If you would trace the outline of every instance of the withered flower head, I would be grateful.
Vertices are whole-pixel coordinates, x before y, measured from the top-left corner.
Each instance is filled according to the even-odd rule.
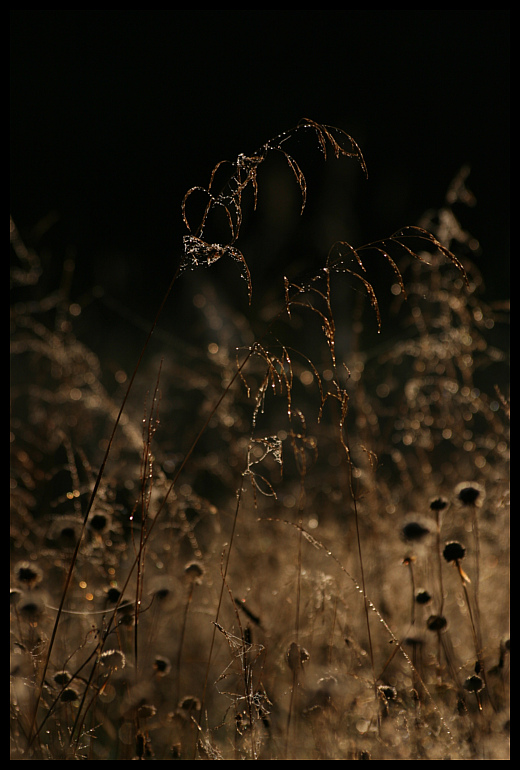
[[[433,631],[440,631],[444,630],[447,626],[447,621],[445,617],[440,615],[431,615],[427,621],[427,626],[428,630]]]
[[[457,541],[447,542],[443,551],[443,555],[444,559],[448,562],[458,561],[464,558],[465,554],[465,547]]]
[[[15,574],[17,581],[30,589],[35,588],[33,587],[42,581],[42,572],[40,568],[28,561],[20,561],[15,567]]]
[[[473,482],[462,482],[455,487],[455,495],[460,503],[465,506],[471,506],[479,504],[482,500],[484,496],[484,489],[480,484]]]

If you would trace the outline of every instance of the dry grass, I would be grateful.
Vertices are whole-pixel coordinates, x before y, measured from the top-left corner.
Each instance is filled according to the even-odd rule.
[[[313,137],[326,162],[354,159],[367,172],[360,148],[347,133],[306,120],[249,155],[215,166],[206,188],[190,188],[182,204],[186,248],[132,374],[117,373],[120,390],[108,385],[103,362],[75,336],[75,321],[82,309],[63,289],[41,301],[30,300],[40,272],[38,255],[27,249],[12,222],[13,281],[27,294],[12,308],[11,429],[11,759],[508,759],[509,659],[508,604],[508,364],[499,333],[507,309],[485,306],[479,290],[481,280],[470,259],[476,241],[459,226],[453,209],[470,199],[464,168],[449,189],[444,207],[417,225],[360,248],[338,241],[324,255],[321,268],[301,280],[273,274],[274,300],[255,310],[252,271],[238,246],[246,199],[256,207],[263,165],[281,154],[306,206],[307,180],[293,153],[302,135]],[[201,334],[198,346],[180,329],[158,359],[149,344],[169,295],[190,274],[200,282],[192,299]],[[226,306],[199,268],[218,264],[241,273],[250,311]]]

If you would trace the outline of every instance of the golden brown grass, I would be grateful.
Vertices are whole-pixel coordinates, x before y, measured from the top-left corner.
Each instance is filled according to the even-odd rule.
[[[508,759],[508,445],[507,356],[494,339],[506,311],[484,305],[471,255],[475,241],[459,226],[453,208],[468,196],[464,168],[449,189],[445,205],[425,221],[358,248],[341,240],[325,251],[320,267],[300,279],[273,274],[271,298],[259,311],[254,305],[254,272],[239,247],[246,197],[255,209],[264,171],[273,155],[282,156],[300,192],[303,212],[308,194],[305,173],[294,155],[301,135],[312,136],[327,163],[353,158],[367,174],[360,147],[345,132],[307,120],[248,155],[215,166],[206,188],[192,187],[183,199],[184,251],[132,372],[116,376],[124,392],[107,387],[102,361],[75,336],[74,319],[82,310],[63,290],[37,302],[29,298],[39,274],[39,261],[11,224],[14,282],[26,284],[27,298],[13,305],[11,541],[11,759]],[[203,276],[192,302],[202,330],[198,348],[178,330],[157,360],[150,345],[168,299],[187,275],[227,262],[242,275],[250,314],[225,305]]]

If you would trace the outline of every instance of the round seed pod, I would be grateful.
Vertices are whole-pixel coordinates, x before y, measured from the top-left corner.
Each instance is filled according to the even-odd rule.
[[[480,676],[474,675],[467,678],[464,683],[464,689],[469,692],[473,692],[477,693],[481,691],[485,686],[483,681]]]
[[[291,671],[296,671],[302,668],[303,664],[309,659],[309,653],[303,648],[293,641],[287,650],[286,657],[287,663]]]
[[[409,519],[402,527],[402,535],[405,540],[410,541],[420,541],[430,534],[431,530],[430,522],[418,517]]]
[[[455,493],[458,500],[463,506],[472,506],[481,501],[484,495],[484,489],[480,484],[473,482],[460,482],[455,489]]]
[[[437,512],[444,510],[448,507],[449,503],[448,499],[443,496],[432,499],[430,502],[430,510]]]
[[[445,617],[440,615],[431,615],[427,621],[427,626],[428,630],[433,631],[440,631],[444,630],[447,626],[447,621]]]
[[[40,568],[28,561],[20,561],[15,567],[15,576],[18,582],[30,589],[31,589],[36,585],[41,582],[43,573]]]
[[[448,562],[458,561],[464,558],[465,554],[465,547],[457,541],[447,542],[443,551],[443,555],[444,559]]]

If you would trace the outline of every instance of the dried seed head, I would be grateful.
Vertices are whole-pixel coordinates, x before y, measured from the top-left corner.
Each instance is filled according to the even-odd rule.
[[[53,676],[53,681],[58,685],[62,686],[67,684],[71,680],[71,676],[67,670],[61,670],[56,672]]]
[[[126,663],[126,659],[124,653],[119,650],[114,649],[112,650],[108,650],[102,653],[99,657],[99,663],[102,665],[112,669],[121,669],[125,667]]]
[[[381,685],[377,688],[380,694],[385,700],[395,700],[397,697],[397,691],[395,687],[388,685]]]
[[[405,540],[412,541],[420,541],[430,534],[431,530],[430,522],[419,517],[412,518],[404,524],[402,528],[402,534]]]
[[[11,588],[10,591],[10,606],[15,606],[19,601],[22,596],[23,595],[21,590],[17,588]]]
[[[436,512],[444,510],[449,506],[449,502],[446,498],[442,497],[438,497],[430,500],[430,510]]]
[[[108,514],[102,511],[98,511],[90,516],[88,524],[91,530],[99,534],[101,534],[107,530],[109,526],[110,522],[110,518]]]
[[[483,681],[480,676],[474,675],[465,680],[464,685],[464,689],[469,692],[473,692],[477,693],[481,691],[485,686]]]
[[[480,484],[473,482],[462,482],[456,486],[455,493],[458,500],[463,506],[473,506],[481,503],[484,496],[484,489]]]
[[[440,615],[431,615],[427,621],[427,626],[428,630],[433,631],[440,631],[444,630],[447,626],[447,621],[445,617]]]
[[[204,569],[201,563],[197,561],[193,561],[185,565],[184,572],[187,578],[194,583],[199,583],[204,573]]]
[[[201,708],[201,702],[197,697],[193,696],[185,696],[179,704],[179,709],[185,712],[199,712]]]
[[[410,635],[404,638],[404,644],[413,648],[419,648],[424,645],[424,638],[420,635],[412,631]]]
[[[160,575],[153,579],[150,589],[150,595],[156,600],[162,602],[174,595],[174,581],[170,576],[164,575]]]
[[[27,561],[20,561],[15,567],[15,576],[19,583],[30,589],[35,588],[33,587],[42,581],[42,571],[35,565]]]
[[[443,551],[443,555],[444,559],[448,562],[458,561],[464,558],[465,554],[465,547],[458,542],[454,541],[446,543],[445,547]]]
[[[153,704],[143,703],[138,706],[138,713],[141,718],[148,719],[156,715],[157,709]]]
[[[305,648],[300,647],[296,642],[292,642],[287,651],[286,656],[287,663],[291,671],[294,672],[301,669],[303,665],[309,658],[309,654]]]
[[[114,587],[110,587],[106,592],[107,600],[111,603],[116,604],[119,599],[121,592],[118,588]]]
[[[17,609],[21,617],[33,624],[37,623],[39,621],[45,610],[45,603],[42,597],[38,595],[38,592],[31,592],[23,595],[17,605]]]
[[[159,588],[153,592],[154,597],[160,601],[162,601],[167,598],[171,593],[170,589],[168,587],[164,586]]]
[[[63,702],[71,703],[76,701],[79,697],[78,691],[72,686],[67,686],[63,691],[60,697]]]
[[[424,589],[420,589],[415,596],[415,602],[421,605],[425,605],[430,602],[432,598],[428,591]]]
[[[153,666],[159,676],[165,676],[169,673],[171,669],[171,665],[170,660],[166,657],[160,655],[156,655]]]

